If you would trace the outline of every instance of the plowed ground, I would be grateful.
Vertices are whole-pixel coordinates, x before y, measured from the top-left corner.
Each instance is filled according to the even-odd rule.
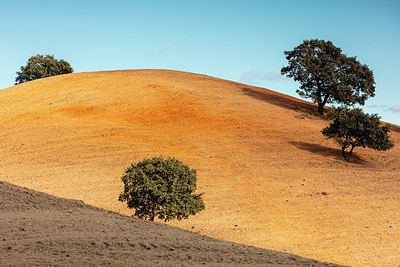
[[[173,227],[130,217],[109,211],[86,205],[81,201],[60,198],[24,188],[0,181],[0,220],[1,226],[0,266],[7,266],[124,266],[189,266],[198,265],[227,266],[238,265],[265,266],[338,266],[333,264],[323,263],[293,255],[229,242],[215,239]]]

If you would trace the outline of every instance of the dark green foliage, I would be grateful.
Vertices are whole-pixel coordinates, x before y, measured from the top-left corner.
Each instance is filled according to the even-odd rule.
[[[286,59],[288,60],[289,66],[281,68],[281,73],[287,75],[300,83],[300,87],[296,92],[302,97],[307,98],[311,98],[314,103],[318,103],[318,112],[322,114],[325,104],[330,103],[336,103],[344,105],[365,104],[366,99],[374,96],[375,90],[373,72],[366,66],[357,61],[356,57],[347,57],[340,48],[334,46],[331,41],[317,40],[306,40],[292,51],[285,51]]]
[[[334,118],[330,125],[322,130],[322,133],[329,138],[333,138],[342,148],[342,155],[347,161],[350,158],[353,150],[356,146],[367,147],[377,150],[387,150],[393,147],[394,145],[389,139],[388,133],[390,130],[390,125],[381,126],[380,117],[376,114],[369,115],[364,113],[361,109],[355,109],[340,108],[333,110],[329,116]],[[345,150],[350,147],[350,152],[346,155]]]
[[[153,220],[157,215],[159,219],[170,220],[175,218],[179,220],[183,218],[187,219],[191,215],[193,215],[205,208],[203,201],[200,194],[192,194],[196,188],[196,170],[190,168],[178,160],[173,158],[165,159],[162,157],[154,157],[150,159],[145,159],[129,167],[122,178],[124,185],[124,192],[120,194],[118,201],[127,202],[128,208],[135,208],[135,217]]]
[[[69,63],[63,60],[64,59],[59,60],[55,59],[53,55],[41,55],[37,54],[39,55],[33,56],[29,59],[26,66],[21,66],[21,71],[17,73],[16,84],[18,84],[30,81],[37,79],[63,74],[72,73],[73,70]]]

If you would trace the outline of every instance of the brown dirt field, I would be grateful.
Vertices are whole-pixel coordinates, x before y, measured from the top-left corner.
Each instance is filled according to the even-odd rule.
[[[198,192],[204,192],[206,210],[184,221],[173,221],[168,224],[212,237],[273,250],[288,252],[323,261],[356,266],[391,266],[400,264],[400,131],[395,127],[390,136],[397,145],[387,152],[356,148],[351,162],[343,162],[338,146],[331,140],[326,140],[320,130],[329,123],[315,116],[313,104],[271,91],[202,75],[166,70],[136,70],[71,74],[42,79],[0,90],[0,156],[0,179],[22,186],[61,197],[83,200],[87,204],[124,214],[132,214],[117,198],[123,187],[120,178],[128,165],[143,158],[161,155],[176,157],[198,171]]]
[[[134,218],[86,205],[81,201],[58,198],[53,196],[13,185],[0,180],[0,211],[1,233],[0,266],[7,266],[23,265],[30,266],[38,265],[43,266],[55,265],[82,266],[102,266],[106,265],[117,266],[183,266],[204,265],[223,266],[230,265],[273,266],[338,266],[332,264],[322,263],[286,253],[270,251],[259,248],[223,241],[204,236],[177,228],[157,223]]]

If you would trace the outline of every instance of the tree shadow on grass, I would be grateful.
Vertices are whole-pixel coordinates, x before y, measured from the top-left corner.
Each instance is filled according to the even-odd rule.
[[[343,157],[341,153],[341,149],[337,149],[324,146],[317,144],[310,143],[304,142],[293,141],[289,141],[289,143],[293,145],[299,149],[307,151],[327,157],[346,162]],[[349,161],[350,163],[361,164],[367,163],[366,161],[361,158],[353,152],[353,153]]]
[[[274,92],[269,92],[269,90],[260,88],[259,90],[250,88],[242,88],[242,92],[246,95],[256,99],[276,105],[284,108],[289,109],[296,111],[300,111],[306,113],[320,117],[320,115],[317,111],[317,107],[315,104],[308,102],[289,96],[281,94]]]

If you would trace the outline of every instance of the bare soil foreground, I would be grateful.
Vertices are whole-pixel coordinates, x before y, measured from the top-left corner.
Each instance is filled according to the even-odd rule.
[[[215,238],[273,250],[292,253],[325,262],[357,266],[395,266],[400,264],[400,128],[394,126],[390,136],[397,146],[385,152],[356,148],[350,163],[342,160],[340,150],[332,140],[325,139],[320,130],[329,124],[314,113],[316,108],[313,104],[271,91],[202,75],[166,70],[135,70],[61,75],[17,85],[0,91],[0,179],[14,184],[61,197],[81,200],[90,205],[127,215],[133,214],[117,198],[123,187],[120,178],[130,163],[152,156],[176,157],[198,171],[198,192],[204,192],[205,210],[185,221],[173,221],[168,224]],[[70,214],[79,216],[79,211]]]
[[[2,246],[0,253],[0,265],[62,265],[79,266],[83,265],[144,266],[160,265],[167,266],[211,265],[215,266],[244,264],[268,266],[338,266],[331,264],[323,263],[289,254],[218,240],[159,223],[153,223],[86,205],[81,201],[58,198],[53,196],[19,187],[0,181],[0,221],[2,226],[0,230]]]

